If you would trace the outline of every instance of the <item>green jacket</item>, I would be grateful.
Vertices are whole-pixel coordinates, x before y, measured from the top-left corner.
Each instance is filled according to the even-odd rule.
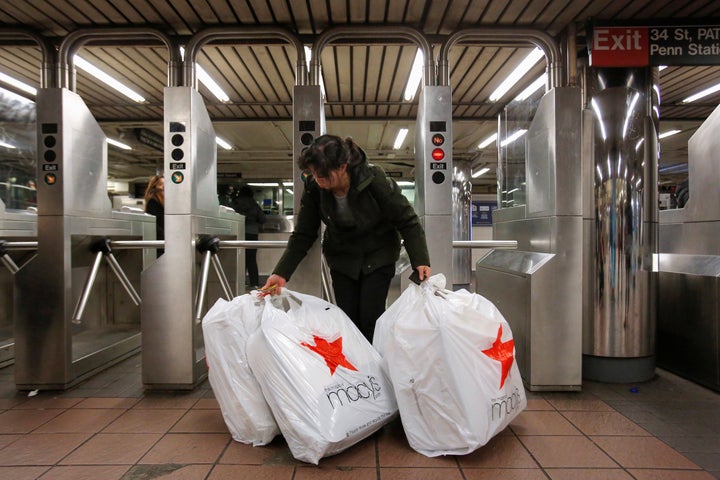
[[[349,225],[340,225],[336,220],[336,200],[332,193],[320,188],[311,175],[306,178],[300,210],[295,219],[295,225],[286,249],[273,272],[288,280],[317,238],[321,221],[327,225],[323,236],[322,250],[330,268],[353,278],[359,278],[360,272],[367,274],[383,266],[395,263],[399,257],[401,236],[413,267],[430,264],[424,231],[414,210],[395,182],[387,177],[381,168],[365,162],[354,169],[351,174],[351,186],[348,195],[348,203],[355,222]]]

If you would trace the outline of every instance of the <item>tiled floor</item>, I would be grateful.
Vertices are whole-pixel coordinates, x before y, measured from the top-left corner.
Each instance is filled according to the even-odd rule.
[[[412,479],[503,480],[566,479],[601,480],[698,480],[720,478],[720,395],[661,370],[652,381],[636,385],[614,385],[586,382],[581,393],[529,393],[529,407],[506,430],[475,452],[466,456],[429,458],[416,453],[408,445],[398,420],[368,439],[338,455],[321,460],[318,467],[294,460],[281,437],[266,447],[253,447],[232,441],[207,381],[190,393],[144,393],[140,379],[140,358],[136,355],[66,392],[42,392],[31,399],[15,390],[12,366],[0,370],[0,479],[144,480],[160,478],[176,480],[271,479],[303,480],[307,479],[398,480]]]

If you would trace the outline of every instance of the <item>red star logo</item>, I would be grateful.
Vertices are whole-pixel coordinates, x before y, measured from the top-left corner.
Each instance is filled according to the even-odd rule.
[[[316,345],[311,345],[304,342],[300,344],[306,347],[322,356],[330,370],[332,376],[338,366],[342,366],[350,370],[357,371],[357,370],[346,358],[342,351],[342,336],[330,343],[318,336],[313,336],[313,339]]]
[[[512,339],[506,342],[502,342],[502,327],[500,324],[498,331],[497,337],[490,348],[481,352],[491,358],[500,362],[502,368],[500,388],[502,388],[512,365],[514,358],[514,340]]]

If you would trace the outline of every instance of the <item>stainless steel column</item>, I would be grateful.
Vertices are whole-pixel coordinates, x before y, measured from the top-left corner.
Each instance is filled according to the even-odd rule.
[[[588,69],[590,77],[587,81],[588,107],[594,114],[594,146],[591,150],[594,157],[594,202],[595,206],[593,258],[593,317],[586,320],[583,351],[583,376],[589,379],[617,382],[631,382],[649,379],[655,371],[656,276],[652,266],[653,255],[657,250],[657,209],[656,182],[657,160],[657,117],[653,114],[658,99],[653,94],[653,79],[650,69],[612,69]]]
[[[471,219],[470,214],[472,193],[471,174],[471,162],[467,160],[459,160],[455,159],[453,163],[452,206],[453,212],[452,216],[453,236],[453,241],[471,240]],[[453,249],[453,283],[456,288],[464,288],[468,289],[472,280],[472,274],[471,249]]]
[[[451,194],[453,165],[452,156],[452,98],[450,86],[432,86],[424,85],[419,97],[415,145],[416,161],[416,187],[415,208],[424,226],[433,273],[443,273],[448,278],[453,278],[452,248],[447,233],[452,231],[452,213]]]
[[[296,85],[294,89],[293,108],[293,126],[294,134],[293,149],[294,211],[295,216],[299,212],[304,186],[302,174],[297,165],[297,161],[303,150],[309,146],[317,137],[326,133],[325,114],[323,105],[321,87],[317,85]],[[331,299],[329,290],[324,292],[321,283],[321,243],[319,239],[310,250],[304,260],[299,265],[288,284],[288,288],[308,294]]]

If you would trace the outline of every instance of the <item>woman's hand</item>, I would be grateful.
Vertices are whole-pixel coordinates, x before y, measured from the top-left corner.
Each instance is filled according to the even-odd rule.
[[[264,286],[259,290],[263,293],[273,295],[281,293],[282,288],[286,285],[287,282],[285,278],[280,276],[276,274],[272,274],[267,280]]]
[[[417,272],[418,272],[418,276],[421,281],[425,280],[430,277],[431,273],[431,269],[430,267],[425,265],[421,265],[416,268]]]

